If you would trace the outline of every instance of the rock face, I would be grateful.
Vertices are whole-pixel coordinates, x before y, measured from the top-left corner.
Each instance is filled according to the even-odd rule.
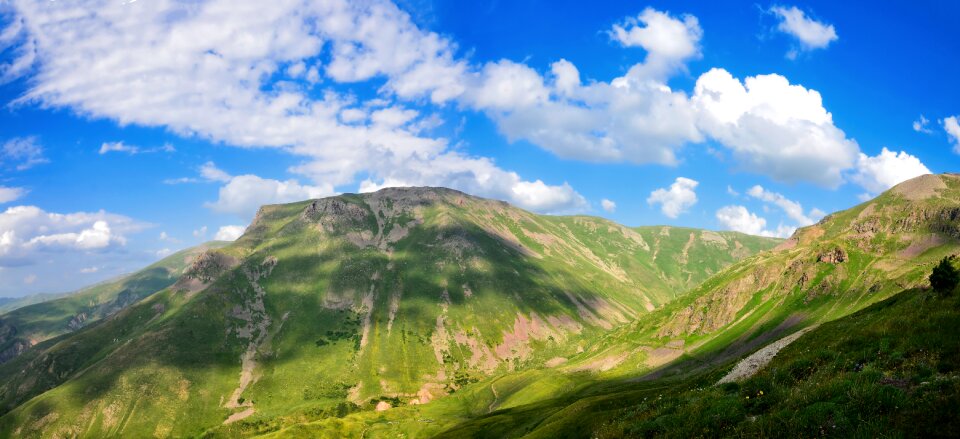
[[[817,262],[836,264],[842,263],[847,261],[848,257],[847,253],[843,249],[839,247],[834,247],[836,248],[818,254],[817,258]]]

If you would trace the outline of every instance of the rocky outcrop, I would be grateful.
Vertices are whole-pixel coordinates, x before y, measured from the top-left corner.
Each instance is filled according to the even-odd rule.
[[[237,266],[238,262],[235,258],[217,251],[207,250],[197,256],[190,265],[184,272],[183,276],[176,282],[173,288],[176,291],[185,291],[188,293],[194,293],[204,288],[229,270]]]
[[[29,342],[21,340],[16,340],[8,347],[0,352],[0,363],[4,363],[20,355],[32,346]]]
[[[842,263],[848,261],[848,255],[843,249],[839,247],[834,247],[836,248],[819,253],[817,257],[817,262],[836,264]]]

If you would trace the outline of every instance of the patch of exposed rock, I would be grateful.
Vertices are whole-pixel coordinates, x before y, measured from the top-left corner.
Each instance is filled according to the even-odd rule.
[[[189,289],[187,285],[192,279],[202,284],[209,284],[215,280],[228,270],[236,266],[238,262],[235,258],[213,250],[206,250],[198,255],[191,263],[175,286],[176,289],[184,288]]]
[[[817,261],[820,262],[833,264],[837,264],[845,262],[848,260],[848,255],[843,249],[839,247],[834,247],[836,248],[819,253],[817,257]]]

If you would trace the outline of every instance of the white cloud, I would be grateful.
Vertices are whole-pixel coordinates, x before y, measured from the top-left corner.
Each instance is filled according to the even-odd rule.
[[[661,211],[666,216],[670,218],[676,218],[682,213],[697,203],[697,197],[695,189],[699,183],[694,180],[682,177],[678,177],[672,185],[668,188],[662,188],[654,190],[647,199],[647,203],[651,205],[660,204]]]
[[[202,227],[193,231],[192,234],[194,238],[203,239],[205,238],[207,234],[208,228],[207,226],[202,226]]]
[[[617,206],[616,203],[608,199],[602,199],[601,202],[601,206],[603,210],[610,213],[615,212]]]
[[[760,217],[749,211],[746,207],[737,205],[731,205],[720,208],[715,214],[722,228],[752,235],[784,238],[790,236],[797,228],[780,225],[775,231],[768,230],[766,227],[767,222],[765,218]]]
[[[576,66],[563,59],[552,64],[548,75],[544,78],[525,65],[504,61],[496,63],[496,69],[509,69],[516,80],[507,87],[490,87],[482,72],[476,75],[482,87],[469,89],[465,96],[468,104],[487,113],[509,141],[526,140],[565,158],[599,162],[619,162],[675,164],[677,151],[685,145],[712,138],[730,150],[741,169],[769,176],[780,182],[809,181],[825,187],[838,187],[843,181],[842,173],[854,165],[860,147],[833,124],[832,115],[825,109],[819,92],[789,82],[785,77],[776,74],[747,77],[742,81],[723,69],[713,69],[699,77],[692,96],[670,88],[666,79],[683,67],[683,61],[699,54],[700,29],[693,17],[677,18],[649,9],[640,16],[655,17],[644,27],[637,21],[633,26],[619,25],[611,33],[612,38],[629,45],[648,44],[648,58],[630,68],[628,73],[609,82],[593,81],[582,82]],[[678,35],[685,30],[679,41],[665,41],[639,36],[660,28],[654,21],[664,24],[663,35]]]
[[[699,125],[704,131],[732,150],[740,165],[748,170],[767,175],[781,182],[809,181],[825,187],[835,187],[843,182],[842,172],[854,164],[860,148],[832,123],[832,115],[822,106],[822,98],[817,91],[791,84],[782,76],[774,74],[749,77],[742,82],[723,69],[711,69],[697,80],[693,101],[700,115]]]
[[[932,130],[928,128],[929,121],[922,113],[918,119],[912,123],[912,127],[914,131],[923,133],[928,134],[932,134]]]
[[[220,227],[215,236],[213,240],[222,241],[234,241],[240,237],[245,231],[246,227],[241,225],[228,225]]]
[[[103,155],[109,152],[121,152],[133,155],[140,152],[140,148],[132,145],[128,145],[121,141],[115,142],[103,142],[99,150],[99,154]]]
[[[214,202],[205,204],[205,206],[219,212],[234,214],[244,218],[251,218],[258,208],[266,204],[272,204],[285,203],[327,196],[335,194],[331,185],[326,187],[303,185],[294,180],[281,181],[270,179],[266,179],[253,175],[239,175],[231,178],[227,184],[220,188],[218,199]]]
[[[43,248],[68,248],[84,250],[101,249],[109,246],[114,243],[121,245],[125,244],[125,240],[121,237],[113,234],[107,221],[97,221],[90,227],[77,232],[71,232],[37,236],[30,239],[26,244],[28,246],[35,246]]]
[[[88,267],[82,268],[78,271],[82,274],[92,274],[98,272],[101,268],[96,266],[90,266],[92,267]]]
[[[903,181],[922,175],[932,173],[918,158],[903,151],[897,152],[891,151],[884,147],[878,156],[867,156],[861,152],[857,165],[857,173],[850,178],[871,193],[877,194],[886,190]]]
[[[106,142],[102,143],[98,153],[101,155],[111,152],[119,152],[133,155],[145,153],[168,152],[175,152],[176,150],[172,145],[168,143],[158,147],[146,148],[127,144],[122,141],[118,141],[114,142]]]
[[[801,226],[805,226],[810,225],[823,216],[823,212],[818,209],[811,209],[809,216],[805,213],[800,203],[789,199],[779,193],[768,191],[758,184],[747,190],[747,194],[762,201],[773,204],[781,208],[787,216]]]
[[[291,170],[305,176],[328,194],[336,186],[356,183],[360,175],[381,183],[395,178],[395,174],[419,173],[405,168],[407,163],[431,165],[458,159],[481,167],[468,173],[480,179],[491,162],[484,157],[466,157],[449,146],[446,139],[427,136],[437,117],[408,109],[397,99],[441,103],[456,99],[478,99],[482,105],[522,104],[540,77],[508,63],[494,63],[477,70],[453,56],[457,46],[439,34],[419,29],[404,12],[388,1],[352,2],[341,0],[322,2],[285,1],[239,4],[228,0],[213,0],[201,3],[158,0],[149,2],[121,3],[15,2],[13,9],[14,21],[23,24],[16,31],[37,53],[30,89],[19,102],[69,108],[85,116],[111,119],[122,125],[162,126],[184,136],[197,136],[232,146],[280,148],[304,160]],[[515,193],[518,199],[543,182],[518,178],[508,192],[497,180],[466,180],[464,175],[448,175],[438,180],[458,182],[457,189],[488,193]],[[320,73],[338,83],[384,80],[376,98],[360,103],[353,92],[318,80]],[[504,100],[467,93],[468,86],[502,90],[504,78],[533,81],[531,90],[522,82]],[[568,185],[548,185],[550,197],[572,191]],[[361,109],[381,106],[378,118]],[[528,206],[557,204],[552,202],[527,202]],[[168,183],[183,183],[191,179],[171,179]],[[517,175],[497,167],[498,174]]]
[[[171,236],[167,233],[168,232],[163,231],[158,235],[158,240],[162,241],[163,242],[178,243],[181,241]]]
[[[550,91],[545,87],[542,77],[533,69],[525,65],[506,60],[502,60],[498,62],[486,64],[480,73],[478,86],[470,92],[470,99],[473,105],[482,109],[511,111],[522,108],[532,107],[547,100]]]
[[[24,277],[23,282],[23,283],[27,285],[31,285],[35,283],[37,279],[37,275],[35,274],[31,274]]]
[[[539,180],[531,181],[523,181],[518,174],[500,169],[489,159],[465,156],[454,152],[448,152],[427,161],[413,156],[401,166],[394,166],[380,182],[369,179],[362,182],[359,189],[362,192],[370,192],[385,187],[428,186],[439,186],[455,188],[481,196],[504,200],[522,208],[538,212],[553,213],[569,213],[580,212],[586,209],[588,205],[587,200],[567,184],[549,185]]]
[[[173,253],[172,249],[167,248],[163,248],[155,252],[156,257],[159,258],[163,258]]]
[[[0,148],[0,164],[11,167],[21,171],[28,169],[39,164],[49,163],[49,160],[44,157],[44,150],[34,135],[27,137],[18,137],[7,140]]]
[[[951,116],[943,119],[941,122],[948,137],[954,145],[954,152],[960,154],[960,122],[958,122],[958,116]]]
[[[218,168],[211,160],[201,166],[200,173],[205,180],[215,182],[229,182],[233,177],[226,172]]]
[[[629,17],[621,24],[614,25],[609,32],[610,37],[625,47],[641,47],[648,53],[643,64],[634,65],[627,77],[662,80],[676,69],[681,68],[686,60],[700,56],[699,42],[703,35],[697,17],[687,14],[683,15],[678,19],[669,14],[648,7],[635,18]]]
[[[14,201],[20,198],[26,194],[27,190],[23,188],[19,187],[12,187],[0,186],[0,204],[2,204]]]
[[[727,193],[732,196],[735,197],[739,197],[740,195],[740,193],[733,189],[734,188],[730,185],[728,185],[727,188]]]
[[[826,48],[832,42],[838,39],[834,26],[807,17],[803,11],[794,6],[789,8],[778,6],[769,10],[781,19],[777,29],[796,38],[802,50],[809,50]],[[796,51],[788,52],[788,57],[792,58],[796,56]]]
[[[146,226],[127,217],[102,211],[94,213],[81,212],[66,214],[51,213],[34,206],[14,206],[0,213],[0,267],[9,266],[31,265],[43,253],[63,254],[61,253],[96,251],[101,252],[119,249],[126,244],[126,235],[141,230]]]

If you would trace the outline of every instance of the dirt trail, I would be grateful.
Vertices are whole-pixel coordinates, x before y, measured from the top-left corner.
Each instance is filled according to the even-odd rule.
[[[738,381],[751,377],[772,360],[780,350],[799,338],[802,335],[818,326],[814,325],[782,338],[764,347],[758,351],[742,360],[725,376],[716,383],[721,384]]]
[[[497,405],[499,401],[499,396],[494,384],[496,383],[494,382],[490,384],[490,388],[494,396],[494,400],[492,401],[488,407],[488,413],[493,412],[494,410],[495,405]]]

